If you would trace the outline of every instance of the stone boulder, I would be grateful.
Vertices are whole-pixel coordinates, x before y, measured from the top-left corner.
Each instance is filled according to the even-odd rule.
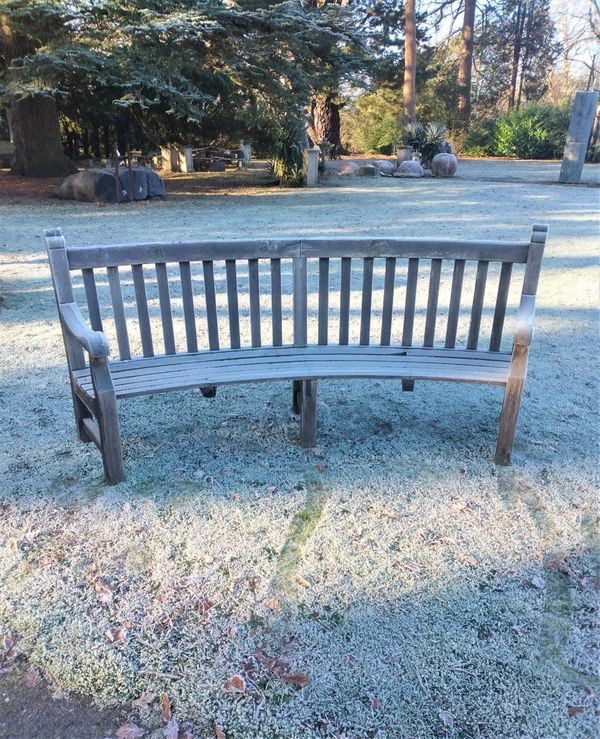
[[[394,173],[393,177],[423,177],[425,173],[424,169],[419,162],[411,160],[402,162]]]
[[[431,166],[432,175],[436,177],[451,177],[456,173],[458,161],[456,156],[451,153],[439,153],[432,159]]]
[[[347,176],[356,175],[359,170],[359,165],[354,162],[346,161],[342,163],[337,172],[337,176]]]
[[[360,176],[373,177],[377,174],[379,170],[375,165],[371,164],[366,164],[368,165],[363,165],[359,167],[357,174]]]
[[[100,202],[115,203],[117,199],[114,170],[106,169],[91,169],[78,172],[66,178],[56,192],[57,198],[89,202]],[[121,195],[122,201],[141,200],[158,197],[164,197],[166,193],[164,182],[157,174],[147,167],[133,167],[130,174],[127,168],[122,167],[119,171]]]
[[[381,173],[390,175],[393,174],[396,169],[396,163],[390,160],[375,160],[373,163],[374,165],[379,171]]]

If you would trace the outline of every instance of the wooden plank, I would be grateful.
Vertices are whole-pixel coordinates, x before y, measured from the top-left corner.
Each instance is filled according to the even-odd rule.
[[[116,266],[107,268],[107,274],[110,291],[119,351],[119,355],[121,359],[130,359],[131,357],[128,333],[122,296],[119,273],[119,268]]]
[[[319,258],[319,286],[318,309],[318,343],[325,346],[328,342],[329,301],[329,259],[325,258]]]
[[[305,258],[299,257],[295,257],[293,265],[293,310],[294,332],[294,345],[298,347],[307,345],[307,263]]]
[[[374,262],[373,258],[369,257],[363,260],[363,272],[362,295],[361,312],[360,339],[359,343],[362,345],[368,345],[370,342],[370,330],[371,320],[372,298],[373,270],[373,266]]]
[[[283,342],[282,335],[282,299],[281,276],[281,259],[271,259],[271,296],[272,318],[272,342],[273,346],[281,346]]]
[[[91,326],[93,330],[103,331],[103,327],[94,273],[93,269],[83,269],[82,274]]]
[[[146,263],[159,263],[224,259],[279,258],[299,256],[337,258],[346,257],[383,257],[439,259],[456,259],[503,261],[526,263],[529,244],[521,242],[471,240],[467,241],[442,239],[388,239],[329,237],[298,240],[240,240],[126,244],[79,247],[67,250],[70,269],[77,269]]]
[[[478,346],[481,321],[489,263],[488,261],[479,261],[478,264],[474,292],[471,313],[467,345],[467,349],[472,350],[476,350]]]
[[[67,255],[70,269],[129,265],[141,262],[145,264],[189,262],[208,260],[264,258],[280,258],[297,256],[300,252],[300,241],[292,239],[288,240],[278,240],[243,239],[239,240],[225,240],[160,243],[155,242],[145,243],[89,246],[69,249]]]
[[[95,444],[98,449],[101,449],[101,443],[100,432],[97,424],[91,417],[86,417],[81,420],[81,423],[89,439]]]
[[[239,314],[237,282],[236,262],[232,259],[226,259],[226,273],[228,304],[228,312],[231,348],[235,349],[240,347],[240,337]]]
[[[446,348],[454,348],[456,341],[456,337],[460,307],[465,265],[465,260],[460,259],[455,260],[453,274],[446,333],[445,344]]]
[[[384,282],[384,289],[381,328],[380,344],[389,346],[391,340],[394,288],[395,279],[396,259],[392,257],[386,259]]]
[[[254,347],[261,347],[261,326],[260,303],[259,268],[258,259],[252,259],[248,261],[249,277],[250,318],[251,328],[251,345]]]
[[[142,346],[143,356],[147,357],[154,355],[150,321],[147,300],[143,270],[143,266],[140,263],[131,267],[134,285]]]
[[[412,346],[414,324],[416,296],[417,292],[417,284],[419,263],[419,259],[415,258],[409,258],[408,263],[405,303],[402,342],[403,346]]]
[[[313,448],[316,443],[317,417],[317,382],[314,380],[307,380],[302,382],[301,409],[300,434],[300,439],[302,447],[307,448]]]
[[[510,371],[510,375],[505,390],[495,457],[495,463],[501,465],[509,464],[516,431],[516,425],[527,368],[528,350],[526,346],[515,344],[513,352],[513,359]]]
[[[186,344],[188,352],[196,352],[198,348],[193,289],[192,283],[190,262],[183,261],[179,263],[182,298],[186,336]]]
[[[435,328],[438,304],[440,279],[442,259],[432,259],[431,264],[428,298],[424,339],[423,346],[428,347],[433,346],[435,335]]]
[[[203,268],[205,303],[207,318],[209,345],[209,350],[214,351],[219,349],[218,318],[216,300],[213,262],[209,260],[202,261]]]
[[[501,268],[501,272],[499,281],[493,322],[489,348],[490,351],[500,351],[503,329],[512,271],[512,264],[508,263],[504,263]]]
[[[540,272],[548,230],[548,226],[536,224],[533,229],[522,289],[522,294],[535,295],[537,290]]]
[[[156,270],[162,326],[163,336],[166,354],[174,354],[176,350],[175,346],[172,315],[169,291],[168,278],[166,264],[164,262],[155,264]]]
[[[342,257],[341,262],[340,304],[339,345],[347,345],[349,342],[349,324],[350,302],[351,276],[351,258],[346,257]]]

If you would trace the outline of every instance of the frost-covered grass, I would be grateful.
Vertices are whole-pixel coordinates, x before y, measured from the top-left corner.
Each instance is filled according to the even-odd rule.
[[[190,723],[199,737],[213,735],[219,725],[228,737],[591,737],[597,735],[598,653],[598,262],[597,189],[463,180],[422,182],[356,181],[323,190],[192,197],[124,208],[58,203],[0,205],[1,376],[0,633],[19,636],[18,648],[58,690],[79,692],[99,702],[129,704],[133,721],[159,736],[165,735],[158,696],[167,692],[177,721]],[[299,448],[297,420],[290,413],[291,390],[285,383],[224,387],[212,402],[195,393],[175,393],[120,402],[128,480],[112,489],[103,485],[97,450],[74,441],[69,392],[49,276],[39,238],[44,225],[61,225],[72,243],[160,238],[309,233],[362,233],[527,238],[532,222],[550,223],[550,240],[540,288],[536,332],[512,467],[496,468],[492,461],[502,391],[489,387],[417,383],[414,393],[402,393],[393,382],[322,382],[319,391],[319,449],[314,453]],[[245,693],[223,692],[223,685],[234,675],[244,676]]]

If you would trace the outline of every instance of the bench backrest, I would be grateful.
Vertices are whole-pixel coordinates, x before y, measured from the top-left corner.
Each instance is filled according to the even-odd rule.
[[[325,238],[183,242],[66,247],[59,229],[45,232],[58,302],[78,301],[94,330],[104,330],[117,346],[120,359],[206,349],[315,344],[365,344],[457,347],[492,352],[511,347],[503,339],[508,304],[518,302],[518,296],[536,294],[547,226],[534,226],[530,242],[463,241],[419,239]],[[514,265],[525,265],[523,278],[516,281]]]

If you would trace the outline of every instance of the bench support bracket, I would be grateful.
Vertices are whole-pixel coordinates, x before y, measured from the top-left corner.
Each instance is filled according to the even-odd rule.
[[[317,380],[309,380],[307,381],[301,381],[301,408],[300,437],[301,445],[305,448],[314,448],[316,441],[316,420]]]
[[[516,426],[527,367],[528,355],[528,347],[515,342],[509,378],[505,390],[495,457],[495,463],[501,465],[509,465],[516,430]]]

